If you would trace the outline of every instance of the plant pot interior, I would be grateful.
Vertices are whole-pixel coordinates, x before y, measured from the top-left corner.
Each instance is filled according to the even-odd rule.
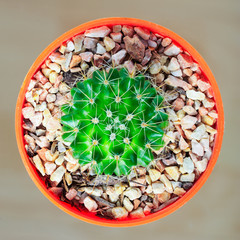
[[[16,109],[16,133],[19,150],[24,164],[29,174],[42,193],[59,208],[73,216],[85,221],[103,226],[134,226],[154,221],[171,213],[188,201],[202,186],[212,171],[219,154],[223,135],[224,121],[222,102],[216,81],[208,66],[196,50],[188,43],[176,34],[156,24],[142,20],[129,18],[107,18],[89,22],[71,30],[57,39],[42,52],[28,72],[20,91]]]

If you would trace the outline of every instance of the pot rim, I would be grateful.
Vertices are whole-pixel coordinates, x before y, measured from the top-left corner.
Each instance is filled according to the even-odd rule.
[[[223,105],[220,92],[215,79],[210,69],[205,61],[197,51],[185,40],[175,33],[168,29],[157,24],[144,20],[132,18],[112,17],[114,18],[107,18],[97,19],[80,25],[66,32],[51,43],[37,58],[30,68],[21,87],[17,101],[15,113],[15,129],[18,148],[24,165],[31,178],[40,191],[55,205],[62,210],[70,215],[86,222],[102,226],[117,227],[124,227],[135,226],[149,223],[164,217],[175,211],[187,202],[199,191],[210,175],[217,161],[220,152],[224,130],[224,118]],[[74,36],[84,32],[85,30],[106,25],[108,26],[117,25],[117,24],[126,25],[138,26],[146,28],[165,37],[170,37],[174,43],[180,46],[191,55],[194,60],[199,64],[200,68],[210,83],[214,93],[214,99],[216,103],[216,109],[218,113],[218,118],[216,126],[218,132],[216,136],[213,152],[206,169],[194,184],[190,190],[176,201],[158,212],[149,214],[143,218],[122,220],[112,220],[98,217],[88,212],[78,210],[72,207],[68,203],[60,201],[57,197],[47,190],[36,169],[28,158],[24,145],[22,123],[23,119],[21,111],[25,100],[25,94],[31,78],[50,54],[58,48],[61,44]]]

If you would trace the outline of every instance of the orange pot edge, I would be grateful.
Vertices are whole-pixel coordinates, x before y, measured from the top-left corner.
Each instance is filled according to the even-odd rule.
[[[164,217],[178,209],[194,196],[207,180],[213,169],[219,156],[224,132],[224,118],[223,105],[220,92],[215,79],[209,67],[199,53],[186,41],[175,33],[157,24],[143,20],[132,18],[125,18],[117,17],[115,18],[106,18],[94,20],[83,24],[63,34],[49,45],[38,57],[31,67],[26,76],[20,90],[16,106],[15,117],[15,130],[18,147],[23,163],[28,173],[40,191],[55,205],[65,212],[77,218],[86,222],[96,224],[101,226],[118,227],[124,227],[142,225]],[[158,212],[150,214],[143,218],[137,219],[130,219],[118,221],[116,220],[110,220],[94,216],[85,212],[80,212],[67,204],[59,200],[51,194],[41,180],[35,168],[29,160],[24,145],[23,137],[22,118],[21,110],[25,100],[25,94],[30,80],[50,53],[60,46],[61,43],[66,41],[75,35],[83,32],[88,29],[105,25],[111,26],[115,24],[141,26],[161,35],[169,37],[186,51],[190,53],[193,58],[199,65],[202,71],[208,79],[212,87],[216,104],[216,109],[218,113],[217,129],[218,131],[215,142],[213,153],[205,171],[186,194],[175,202]]]

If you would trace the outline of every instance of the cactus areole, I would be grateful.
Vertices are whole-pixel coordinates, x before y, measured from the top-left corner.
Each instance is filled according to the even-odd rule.
[[[78,82],[75,87],[71,89],[72,101],[68,104],[63,105],[61,109],[64,114],[61,118],[62,128],[63,132],[62,137],[63,141],[70,143],[74,158],[79,160],[80,165],[91,163],[97,174],[105,174],[110,175],[115,174],[118,176],[128,174],[133,166],[142,166],[146,167],[153,159],[153,152],[164,146],[163,136],[164,132],[163,130],[168,124],[168,115],[162,110],[163,98],[149,81],[145,79],[144,75],[131,76],[125,68],[118,70],[112,67],[108,72],[105,70],[98,70],[94,71],[91,78]]]

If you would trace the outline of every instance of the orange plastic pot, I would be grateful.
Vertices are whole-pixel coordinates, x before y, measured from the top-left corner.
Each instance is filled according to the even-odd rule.
[[[23,163],[28,173],[41,192],[55,205],[65,212],[83,221],[103,226],[120,227],[126,227],[139,225],[148,223],[164,217],[175,211],[188,201],[198,192],[210,175],[215,165],[219,155],[221,147],[224,130],[224,119],[223,106],[220,93],[215,79],[207,64],[197,51],[186,41],[175,33],[157,24],[138,19],[130,18],[104,18],[85,23],[65,33],[48,46],[38,57],[29,70],[21,87],[17,102],[16,109],[15,123],[17,143]],[[188,52],[199,65],[203,73],[210,83],[212,87],[217,110],[219,117],[216,126],[217,132],[213,153],[206,170],[195,183],[191,189],[182,197],[175,202],[158,212],[150,214],[143,218],[137,219],[113,220],[102,218],[84,210],[80,211],[66,202],[62,202],[58,198],[48,191],[43,181],[39,175],[33,164],[29,161],[28,156],[24,147],[23,130],[22,126],[23,118],[21,112],[23,105],[25,102],[25,93],[31,78],[50,54],[60,46],[64,42],[76,35],[83,32],[88,29],[105,25],[109,26],[116,25],[116,24],[138,26],[146,28],[153,32],[172,39],[174,43],[181,46],[184,50]]]

